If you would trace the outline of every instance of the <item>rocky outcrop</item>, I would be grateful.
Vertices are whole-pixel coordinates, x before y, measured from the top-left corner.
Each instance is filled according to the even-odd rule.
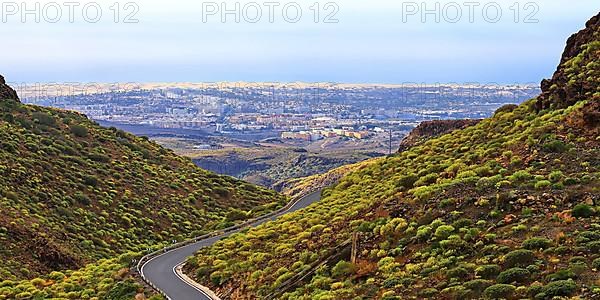
[[[264,164],[257,164],[249,159],[245,159],[234,153],[231,153],[224,156],[207,156],[197,159],[193,159],[194,163],[201,168],[207,170],[220,174],[227,175],[239,178],[246,172],[253,171],[260,171],[269,167]]]
[[[0,77],[0,100],[4,100],[9,99],[19,101],[19,98],[17,94],[14,89],[7,85],[3,76],[1,74]]]
[[[462,120],[443,120],[427,121],[423,122],[414,129],[411,132],[406,138],[404,138],[400,145],[399,152],[403,152],[410,148],[420,144],[430,139],[452,132],[452,131],[462,129],[478,124],[482,120],[474,119],[466,119]]]
[[[600,101],[600,62],[598,58],[600,57],[600,13],[586,23],[586,28],[571,36],[568,40],[559,65],[556,71],[551,79],[544,79],[541,84],[542,92],[536,104],[536,109],[541,110],[551,108],[564,108],[574,104],[582,100],[590,100],[592,99]]]

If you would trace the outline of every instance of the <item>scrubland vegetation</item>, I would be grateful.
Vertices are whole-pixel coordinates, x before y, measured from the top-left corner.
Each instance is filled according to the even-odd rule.
[[[198,168],[188,159],[182,158],[144,138],[139,138],[114,128],[103,128],[77,113],[22,104],[16,100],[0,100],[0,261],[1,295],[8,299],[17,298],[28,299],[28,293],[62,298],[83,299],[109,293],[115,280],[111,279],[117,269],[129,267],[132,261],[113,260],[120,254],[134,252],[139,254],[187,238],[230,226],[242,220],[261,215],[285,205],[286,199],[274,192],[229,177],[216,175]],[[75,273],[66,281],[49,278],[56,272]],[[96,285],[105,277],[102,287]],[[113,259],[96,264],[100,259]],[[94,280],[81,279],[81,274]],[[130,281],[122,281],[126,286]],[[107,272],[102,278],[103,269]],[[41,299],[47,296],[35,296]]]
[[[600,217],[598,204],[600,192],[600,140],[596,132],[570,126],[586,107],[584,101],[566,110],[534,112],[531,108],[534,99],[509,112],[502,113],[473,127],[438,138],[396,156],[379,160],[343,178],[337,186],[325,192],[323,200],[307,209],[222,241],[214,247],[203,250],[190,262],[196,279],[223,291],[239,286],[249,298],[267,296],[294,275],[308,269],[311,264],[325,258],[328,250],[359,233],[359,256],[354,263],[343,261],[320,268],[305,285],[282,296],[287,299],[401,299],[405,296],[428,297],[439,295],[455,299],[486,297],[536,297],[541,299],[579,294],[600,294],[598,269],[600,234]]]
[[[600,15],[587,22],[589,27],[570,39],[561,64],[551,81],[543,81],[541,96],[517,106],[504,106],[492,117],[477,124],[415,145],[399,154],[336,170],[344,176],[332,188],[324,189],[322,201],[253,229],[245,230],[204,249],[188,260],[185,272],[227,299],[416,299],[555,299],[559,298],[600,299],[600,69],[597,61],[600,48]],[[223,228],[283,206],[287,199],[275,193],[240,181],[201,170],[191,162],[149,141],[113,128],[104,128],[76,113],[21,104],[12,90],[1,93],[15,100],[0,100],[0,295],[0,299],[144,299],[147,291],[130,271],[134,259],[148,251],[196,235]],[[295,193],[325,182],[317,176],[304,181]]]
[[[597,66],[599,32],[596,18],[592,42],[583,45],[558,68],[565,78],[575,78],[582,87],[583,99],[566,106],[563,93],[549,96],[562,105],[539,105],[539,99],[533,99],[521,105],[502,107],[494,116],[475,125],[425,142],[396,155],[376,160],[356,168],[324,193],[323,199],[308,208],[221,241],[212,247],[203,249],[188,261],[186,272],[200,282],[211,287],[226,299],[400,299],[550,299],[575,296],[584,299],[600,298],[600,70]],[[339,245],[354,247],[346,256]],[[300,274],[308,276],[294,283]],[[331,261],[317,268],[319,262]]]
[[[103,259],[78,270],[54,271],[48,274],[29,280],[4,280],[0,282],[0,299],[17,299],[21,300],[30,299],[97,299],[128,300],[144,296],[144,290],[132,276],[129,267],[130,260],[140,253],[127,253],[113,259]],[[155,300],[164,299],[158,295],[146,299]]]

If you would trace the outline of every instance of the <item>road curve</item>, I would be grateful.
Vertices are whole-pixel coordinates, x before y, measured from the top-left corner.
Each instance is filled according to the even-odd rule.
[[[145,278],[166,294],[169,299],[174,300],[211,300],[211,298],[201,291],[196,288],[189,285],[176,275],[175,268],[200,249],[206,247],[210,246],[222,239],[245,228],[243,228],[222,235],[209,238],[178,248],[172,250],[151,259],[142,266],[140,271]],[[249,226],[255,227],[268,221],[274,220],[282,215],[302,209],[321,199],[321,191],[319,190],[302,198],[296,202],[287,210],[266,219],[255,222]]]

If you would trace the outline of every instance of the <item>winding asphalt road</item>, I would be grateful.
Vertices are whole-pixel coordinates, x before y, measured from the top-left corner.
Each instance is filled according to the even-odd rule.
[[[169,251],[150,260],[141,267],[141,272],[145,277],[148,280],[161,290],[172,300],[211,300],[210,297],[198,289],[189,285],[180,278],[179,278],[174,269],[200,249],[212,245],[218,241],[245,228],[243,228],[222,235],[209,238]],[[258,221],[249,226],[255,227],[268,221],[274,220],[281,216],[304,208],[321,199],[321,191],[317,191],[302,198],[295,203],[287,210],[270,218]]]

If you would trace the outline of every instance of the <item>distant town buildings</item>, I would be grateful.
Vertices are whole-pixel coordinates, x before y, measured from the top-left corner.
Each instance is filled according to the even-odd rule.
[[[508,103],[518,103],[539,94],[538,88],[533,86],[521,86],[427,85],[382,86],[372,85],[332,85],[323,87],[306,85],[295,88],[288,87],[279,89],[272,86],[257,86],[203,86],[174,87],[122,90],[92,94],[79,94],[24,98],[24,102],[80,111],[95,120],[125,124],[146,125],[163,128],[188,129],[199,129],[220,134],[235,134],[258,133],[262,136],[267,136],[310,141],[338,137],[365,139],[407,126],[413,126],[422,121],[440,119],[482,118],[489,116],[499,107]]]
[[[308,141],[316,141],[322,139],[332,138],[337,137],[345,137],[357,139],[365,139],[372,135],[370,132],[365,130],[361,131],[357,131],[340,129],[314,129],[310,131],[286,132],[281,132],[281,139],[296,139]]]
[[[320,139],[319,135],[304,131],[300,131],[302,132],[282,132],[281,134],[281,138],[286,139],[295,139],[307,141],[315,141]]]

